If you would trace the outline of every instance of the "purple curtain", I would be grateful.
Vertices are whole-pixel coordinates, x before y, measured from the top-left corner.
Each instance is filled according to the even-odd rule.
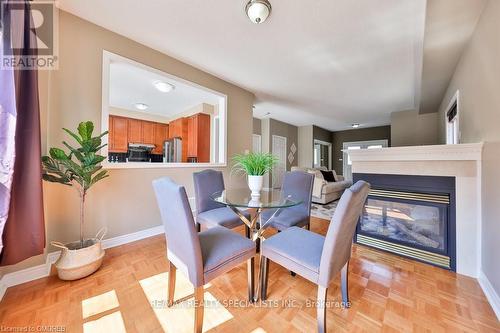
[[[37,70],[13,69],[5,68],[1,70],[0,79],[2,84],[0,95],[0,163],[1,180],[0,193],[0,230],[2,234],[2,249],[0,261],[0,265],[11,265],[38,254],[42,254],[45,246],[45,231],[43,209],[41,175],[41,146]],[[36,55],[36,41],[30,30],[32,20],[29,9],[30,5],[28,1],[24,1],[24,17],[18,22],[11,21],[10,12],[11,4],[16,2],[3,0],[2,24],[10,24],[11,31],[22,31],[22,34],[14,34],[15,38],[24,38],[23,49],[15,50],[16,56],[31,55]],[[3,35],[3,44],[8,47],[11,45],[10,36]],[[18,0],[15,9],[20,9]]]

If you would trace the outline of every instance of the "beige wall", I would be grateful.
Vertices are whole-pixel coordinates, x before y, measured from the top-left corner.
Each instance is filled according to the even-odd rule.
[[[427,145],[438,144],[438,136],[437,113],[420,114],[415,110],[408,110],[406,111],[393,112],[391,115],[391,146],[404,146]]]
[[[99,131],[101,119],[101,81],[102,51],[107,50],[222,93],[228,95],[228,158],[251,148],[252,116],[253,94],[236,86],[147,47],[64,12],[60,12],[59,33],[60,52],[59,57],[59,70],[41,73],[40,84],[42,123],[42,144],[45,153],[48,146],[61,146],[61,141],[68,138],[63,134],[62,127],[75,128],[81,120],[90,120],[94,122]],[[109,229],[106,237],[113,237],[161,225],[160,217],[151,185],[152,180],[161,177],[168,176],[185,186],[189,196],[193,196],[192,174],[198,168],[131,169],[109,170],[110,177],[95,186],[89,193],[87,204],[85,232],[86,236],[93,236],[103,225]],[[78,199],[73,189],[55,184],[44,183],[44,199],[46,219],[47,241],[56,240],[64,242],[78,239]],[[221,168],[225,174],[226,187],[244,186],[243,179],[229,173],[229,167]],[[44,258],[40,256],[14,266],[3,268],[1,274],[43,262]],[[49,252],[56,249],[49,246]]]
[[[439,115],[439,141],[445,144],[444,112],[450,100],[458,89],[460,93],[459,103],[461,142],[466,143],[485,141],[482,166],[482,270],[499,295],[500,293],[500,268],[498,256],[498,244],[500,240],[500,133],[499,125],[500,119],[500,1],[494,0],[489,0],[485,7],[472,38],[462,56],[441,104]]]

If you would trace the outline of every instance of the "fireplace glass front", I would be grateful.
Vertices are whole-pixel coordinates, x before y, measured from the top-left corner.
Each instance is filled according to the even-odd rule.
[[[418,248],[429,250],[436,252],[444,252],[446,247],[446,223],[447,219],[446,214],[447,209],[446,205],[429,205],[423,202],[409,201],[390,201],[374,198],[368,198],[364,211],[360,220],[359,230],[364,234],[388,240]]]

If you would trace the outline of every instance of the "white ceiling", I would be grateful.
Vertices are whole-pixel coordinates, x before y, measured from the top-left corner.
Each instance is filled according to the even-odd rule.
[[[206,103],[214,105],[218,103],[220,97],[214,94],[148,70],[123,62],[111,62],[109,72],[110,72],[109,81],[109,105],[118,108],[162,116],[167,118],[171,118],[176,115],[202,103]],[[166,93],[161,92],[155,88],[153,84],[156,81],[162,81],[175,85],[175,90]],[[150,107],[144,111],[138,110],[133,106],[137,103],[144,103]]]
[[[151,0],[146,2],[134,0],[60,0],[62,9],[172,56],[254,92],[257,98],[254,114],[261,117],[270,111],[270,117],[297,125],[315,124],[331,130],[346,129],[352,122],[368,126],[389,124],[390,112],[416,108],[419,104],[425,17],[425,0],[419,0],[271,0],[273,11],[269,19],[262,25],[252,24],[244,13],[245,0],[190,1],[182,0]]]

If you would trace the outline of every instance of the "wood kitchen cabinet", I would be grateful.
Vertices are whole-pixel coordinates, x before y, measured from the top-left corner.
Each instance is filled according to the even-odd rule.
[[[143,135],[143,131],[142,120],[128,118],[128,142],[131,143],[142,143]]]
[[[153,151],[154,154],[163,154],[163,149],[164,141],[168,139],[168,137],[169,125],[160,123],[154,123],[154,143],[156,147]]]
[[[112,115],[109,115],[109,152],[114,153],[126,153],[128,150],[128,143],[143,144],[154,144],[155,148],[151,153],[158,154],[163,154],[163,143],[168,137],[168,126],[167,124],[148,121]]]
[[[154,127],[155,123],[147,121],[142,121],[142,132],[143,136],[142,141],[141,143],[148,144],[155,144],[154,131]]]
[[[195,160],[200,163],[206,163],[210,162],[210,115],[202,113],[198,113],[188,118],[188,139],[187,158]]]
[[[115,116],[109,116],[109,152],[120,153],[126,153],[128,149],[128,119],[123,117]]]
[[[188,136],[188,118],[179,118],[170,122],[169,124],[168,131],[169,132],[168,137],[171,138],[177,137],[182,139],[182,162],[187,162],[187,154],[189,137]]]

